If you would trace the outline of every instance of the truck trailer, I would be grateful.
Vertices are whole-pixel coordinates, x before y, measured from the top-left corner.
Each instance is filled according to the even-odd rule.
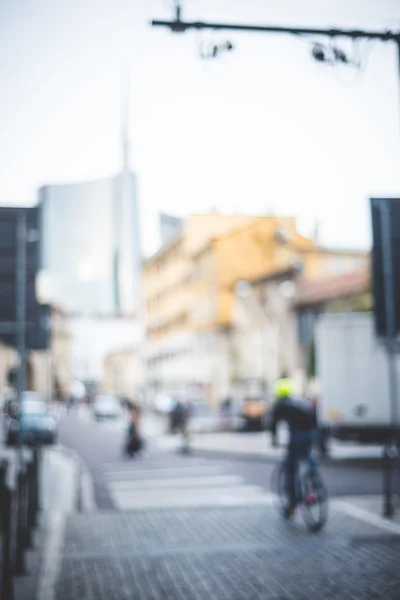
[[[315,338],[316,350],[316,363],[320,389],[320,419],[332,436],[342,440],[355,440],[368,443],[384,443],[393,424],[391,412],[388,357],[381,341],[376,338],[372,313],[347,313],[345,314],[324,314],[318,319]],[[396,357],[397,379],[400,383],[400,357]]]

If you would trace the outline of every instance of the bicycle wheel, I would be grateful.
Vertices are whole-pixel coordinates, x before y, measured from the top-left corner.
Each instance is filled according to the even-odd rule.
[[[303,503],[302,502],[303,512],[303,516],[308,529],[313,532],[317,532],[321,530],[326,523],[328,515],[328,496],[326,488],[321,477],[317,471],[307,470],[301,479]]]
[[[286,463],[282,462],[275,468],[272,474],[271,484],[271,488],[276,495],[276,506],[278,509],[281,516],[287,519],[291,517],[287,514],[285,510],[288,504],[289,495],[286,482],[286,469],[285,464]]]

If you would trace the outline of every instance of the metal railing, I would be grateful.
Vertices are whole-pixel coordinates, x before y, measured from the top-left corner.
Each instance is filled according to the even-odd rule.
[[[7,458],[0,460],[0,600],[14,600],[14,578],[26,574],[26,556],[27,550],[33,547],[33,535],[37,524],[40,468],[40,448],[24,451],[22,461],[17,463],[16,457],[11,455]]]

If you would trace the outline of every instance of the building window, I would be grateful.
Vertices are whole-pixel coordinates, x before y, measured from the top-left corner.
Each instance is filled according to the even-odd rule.
[[[313,341],[314,336],[314,332],[315,322],[317,318],[318,314],[316,312],[309,310],[299,311],[297,320],[298,324],[298,332],[299,340],[302,345],[307,346]]]

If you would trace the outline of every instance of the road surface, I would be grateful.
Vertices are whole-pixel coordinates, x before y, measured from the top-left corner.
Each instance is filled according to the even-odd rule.
[[[229,496],[238,503],[268,503],[271,499],[271,481],[275,464],[271,462],[203,457],[199,454],[186,456],[180,455],[175,452],[159,449],[151,441],[145,454],[141,459],[130,460],[122,456],[124,426],[123,422],[97,423],[86,409],[64,416],[60,422],[60,442],[67,447],[76,451],[87,465],[92,476],[96,503],[99,509],[114,509],[126,510],[151,505],[157,507],[183,503],[218,504],[218,498]],[[331,496],[351,496],[361,494],[380,494],[382,487],[382,475],[375,461],[357,463],[321,465],[321,471]]]

